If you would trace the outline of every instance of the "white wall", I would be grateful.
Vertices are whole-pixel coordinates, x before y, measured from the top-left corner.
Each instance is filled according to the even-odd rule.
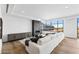
[[[0,7],[0,17],[2,17],[1,10],[1,4]]]
[[[64,18],[64,33],[66,37],[77,38],[77,21],[76,17],[73,17],[73,16],[69,18]]]
[[[1,9],[3,22],[3,42],[7,41],[7,34],[16,33],[28,32],[32,32],[32,20],[24,18],[25,17],[20,17],[17,15],[12,15],[11,12],[14,5],[10,5],[9,11],[6,15],[6,4],[2,4],[4,5],[1,5]]]
[[[3,17],[3,40],[4,42],[8,40],[6,38],[8,37],[6,36],[7,34],[16,33],[29,32],[32,32],[32,20],[26,19],[19,17],[5,16],[7,17]]]
[[[2,52],[2,39],[0,39],[0,55]],[[0,7],[0,18],[2,18],[1,9],[1,4]]]

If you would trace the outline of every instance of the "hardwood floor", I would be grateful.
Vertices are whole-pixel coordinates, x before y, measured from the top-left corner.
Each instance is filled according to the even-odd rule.
[[[59,54],[79,54],[79,39],[77,39],[65,38],[53,51],[52,53]]]
[[[77,39],[65,38],[52,52],[51,54],[79,54],[79,39]],[[2,49],[3,47],[2,52],[3,53],[6,54],[4,53],[13,54],[27,54],[27,51],[26,53],[24,46],[18,41],[14,41],[16,42],[11,42],[3,43],[3,46]]]
[[[3,43],[2,50],[2,54],[26,54],[26,51],[24,46],[18,41],[15,41],[11,42]]]

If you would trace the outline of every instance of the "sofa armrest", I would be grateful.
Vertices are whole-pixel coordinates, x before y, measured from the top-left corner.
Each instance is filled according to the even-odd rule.
[[[26,47],[26,51],[27,49],[28,53],[35,54],[39,54],[40,52],[40,48],[42,47],[37,44],[33,42],[29,41],[29,45],[30,46]]]
[[[38,48],[42,47],[41,46],[31,41],[29,41],[29,46],[34,46]]]

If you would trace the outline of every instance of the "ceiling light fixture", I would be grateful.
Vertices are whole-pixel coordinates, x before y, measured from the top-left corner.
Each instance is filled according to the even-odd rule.
[[[21,11],[21,13],[24,13],[24,11]]]
[[[64,7],[67,9],[70,7],[66,6]]]

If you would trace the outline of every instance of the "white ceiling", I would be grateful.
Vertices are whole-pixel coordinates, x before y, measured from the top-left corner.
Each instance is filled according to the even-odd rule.
[[[12,14],[21,16],[26,17],[34,18],[39,19],[48,19],[57,18],[64,17],[68,16],[77,15],[79,14],[79,4],[18,4],[14,5],[14,10],[13,8]]]
[[[1,4],[0,7],[0,17],[2,17],[1,10]]]

